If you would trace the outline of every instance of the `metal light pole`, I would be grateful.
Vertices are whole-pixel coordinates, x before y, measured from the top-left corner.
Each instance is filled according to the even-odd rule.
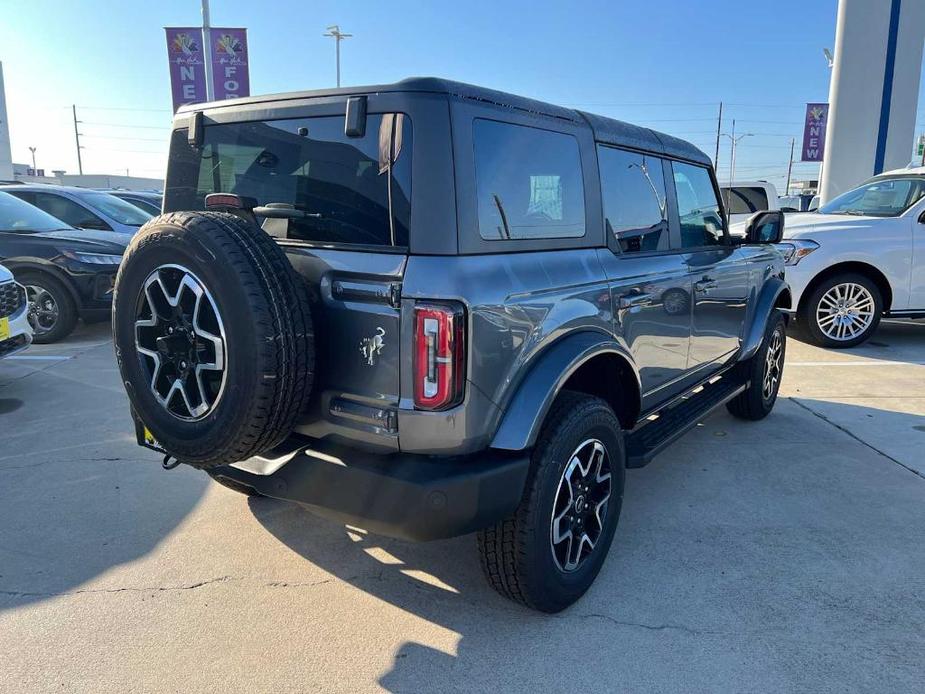
[[[37,170],[36,163],[35,153],[37,149],[37,148],[33,146],[29,146],[28,149],[30,150],[32,158],[33,167],[33,171]]]
[[[734,118],[732,121],[732,134],[722,133],[722,135],[730,139],[731,145],[731,159],[729,179],[729,189],[727,193],[727,208],[729,205],[731,190],[734,182],[736,155],[737,146],[740,140],[754,135],[751,133],[745,133],[737,137],[735,134],[735,126],[736,122]]]
[[[206,95],[207,101],[214,101],[214,95],[211,36],[210,14],[209,0],[201,0],[202,18],[202,51],[204,59],[206,90]]]
[[[722,135],[730,139],[731,143],[731,154],[730,179],[730,187],[733,184],[735,171],[736,153],[738,144],[742,139],[755,135],[752,133],[745,133],[736,137],[735,132],[735,125],[736,121],[733,118],[732,125],[732,130],[731,134],[722,133]]]
[[[353,36],[352,34],[340,32],[339,25],[335,25],[327,26],[327,33],[322,35],[326,37],[332,37],[335,39],[336,51],[336,86],[341,87],[340,54],[340,44],[342,40]]]

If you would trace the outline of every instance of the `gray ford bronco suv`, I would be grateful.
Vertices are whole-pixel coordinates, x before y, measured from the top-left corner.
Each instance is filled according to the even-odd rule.
[[[503,595],[542,611],[560,611],[584,594],[605,561],[621,509],[626,468],[640,467],[721,404],[741,419],[761,420],[774,406],[782,371],[789,295],[777,249],[784,221],[780,212],[756,214],[744,239],[731,238],[711,162],[694,145],[648,129],[492,90],[431,78],[416,78],[389,85],[254,97],[181,108],[173,124],[163,215],[148,222],[129,245],[116,281],[113,321],[117,357],[141,443],[197,468],[234,490],[297,502],[320,514],[399,539],[432,540],[475,532],[486,578]]]

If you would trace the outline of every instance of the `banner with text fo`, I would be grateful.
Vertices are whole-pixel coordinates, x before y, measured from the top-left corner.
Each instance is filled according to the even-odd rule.
[[[167,44],[174,113],[183,104],[207,101],[204,53],[202,47],[202,30],[196,26],[191,28],[165,28]]]
[[[801,161],[806,162],[822,162],[824,158],[825,140],[829,108],[829,103],[808,103],[806,108]]]
[[[248,54],[246,29],[242,28],[211,28],[211,40],[212,70],[215,101],[246,96],[250,96],[249,83]]]

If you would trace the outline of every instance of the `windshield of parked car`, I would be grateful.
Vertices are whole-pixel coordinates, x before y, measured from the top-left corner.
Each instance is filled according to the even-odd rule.
[[[25,232],[38,232],[65,229],[71,229],[67,224],[32,205],[14,196],[4,192],[0,192],[0,231]]]
[[[104,214],[119,223],[131,226],[141,226],[154,216],[127,202],[108,193],[94,192],[80,193],[80,199],[95,210]]]
[[[877,179],[869,181],[857,188],[841,195],[817,210],[820,214],[841,214],[880,217],[894,217],[900,215],[925,195],[925,177],[910,176]]]

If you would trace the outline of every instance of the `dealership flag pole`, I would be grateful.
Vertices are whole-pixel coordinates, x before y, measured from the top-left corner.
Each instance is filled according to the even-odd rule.
[[[212,56],[210,16],[209,0],[202,0],[202,52],[204,60],[206,95],[207,101],[214,101],[214,96]]]

